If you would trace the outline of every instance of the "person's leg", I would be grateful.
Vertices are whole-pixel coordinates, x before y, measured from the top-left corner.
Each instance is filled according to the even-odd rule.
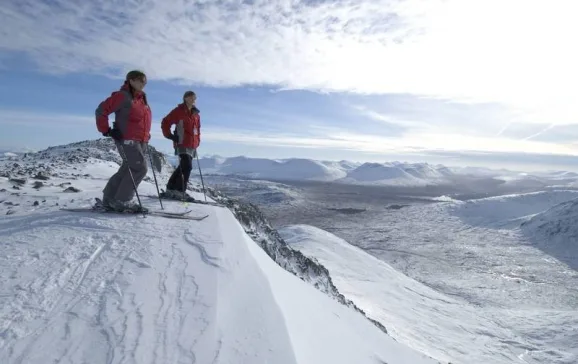
[[[191,155],[187,154],[183,154],[182,156],[181,154],[181,159],[180,166],[181,166],[183,182],[182,181],[183,186],[181,187],[182,191],[182,192],[186,192],[190,176],[192,169],[192,159]]]
[[[169,179],[166,186],[166,192],[170,191],[179,190],[179,185],[181,185],[181,172],[180,161],[179,164],[175,170],[174,170]]]
[[[135,185],[138,187],[146,175],[148,169],[142,144],[133,143],[135,144],[121,144],[119,147],[121,155],[125,154],[127,167],[124,169],[119,181],[117,189],[114,198],[116,201],[126,202],[130,201],[135,195]]]
[[[103,190],[103,204],[107,205],[114,200],[122,179],[124,175],[128,173],[128,163],[123,158],[122,162],[119,168],[116,173],[111,176]],[[116,143],[117,148],[120,148],[120,144]],[[121,152],[119,149],[119,153]]]
[[[139,163],[137,168],[133,171],[133,176],[135,183],[137,189],[146,176],[148,172],[148,167],[147,160],[146,156],[148,148],[148,144],[143,142],[135,145],[134,151],[139,159],[143,163]]]

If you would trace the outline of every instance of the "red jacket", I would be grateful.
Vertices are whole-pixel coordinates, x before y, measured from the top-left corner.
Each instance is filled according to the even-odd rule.
[[[124,84],[120,90],[112,93],[110,97],[100,103],[95,112],[96,116],[96,124],[99,132],[104,133],[109,129],[109,123],[108,116],[114,112],[115,116],[114,126],[119,129],[122,133],[124,140],[131,140],[143,142],[148,142],[151,137],[150,133],[151,127],[151,111],[146,101],[146,94],[143,92],[136,92],[134,96],[130,92],[128,85]]]
[[[200,143],[200,116],[199,111],[194,105],[191,110],[188,110],[185,103],[182,103],[177,106],[167,115],[163,119],[161,123],[161,127],[163,134],[167,139],[171,137],[171,125],[177,125],[175,132],[179,136],[179,141],[173,143],[174,147],[180,146],[180,147],[197,149]]]

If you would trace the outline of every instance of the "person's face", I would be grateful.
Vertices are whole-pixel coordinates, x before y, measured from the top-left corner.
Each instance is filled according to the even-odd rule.
[[[196,101],[196,96],[194,95],[190,95],[186,97],[184,99],[187,105],[194,105]]]
[[[142,91],[146,85],[147,82],[146,77],[141,77],[143,78],[137,78],[129,81],[132,87],[137,91]]]

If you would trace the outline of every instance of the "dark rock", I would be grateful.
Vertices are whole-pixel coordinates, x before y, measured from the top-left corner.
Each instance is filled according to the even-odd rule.
[[[33,206],[38,206],[39,205],[39,201],[35,201],[33,204]]]
[[[81,191],[79,189],[72,186],[69,187],[64,190],[64,192],[71,193],[76,193]]]
[[[387,205],[387,209],[398,210],[405,207],[410,206],[408,205],[401,205],[397,204],[393,204],[388,206]]]
[[[14,184],[13,189],[20,190],[20,187],[19,187],[15,185]]]
[[[32,177],[33,179],[42,180],[48,180],[51,178],[47,176],[44,173],[40,172],[39,172],[33,177]]]
[[[24,185],[26,183],[26,179],[12,178],[10,178],[9,181],[20,185]]]
[[[11,215],[15,213],[15,210],[8,210],[6,213],[6,215]]]
[[[33,188],[38,189],[44,186],[44,183],[40,181],[36,181],[33,185]]]

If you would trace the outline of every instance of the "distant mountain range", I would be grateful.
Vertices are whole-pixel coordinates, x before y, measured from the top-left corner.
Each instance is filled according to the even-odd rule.
[[[488,178],[497,180],[505,184],[514,183],[531,187],[540,187],[554,185],[559,185],[569,187],[578,187],[578,173],[563,171],[556,171],[532,174],[501,169],[493,169],[473,167],[449,167],[438,164],[397,162],[366,163],[347,161],[328,161],[298,158],[280,159],[252,158],[243,156],[231,157],[210,156],[199,159],[204,174],[227,175],[241,176],[248,178],[272,180],[293,180],[328,181],[350,184],[402,186],[420,186],[449,184],[461,178]],[[172,157],[175,164],[176,159]]]

